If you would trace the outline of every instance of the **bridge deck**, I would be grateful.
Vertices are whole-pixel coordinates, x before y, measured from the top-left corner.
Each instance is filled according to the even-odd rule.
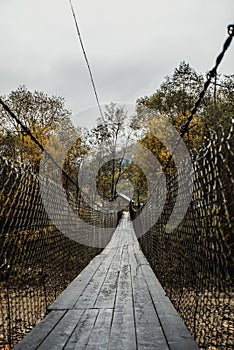
[[[130,222],[125,216],[109,244],[101,254],[93,259],[90,263],[50,307],[48,316],[24,338],[19,344],[14,347],[15,350],[32,350],[36,349],[43,350],[69,350],[73,349],[100,350],[108,349],[112,350],[125,349],[191,350],[199,349],[171,303],[153,272],[148,262],[140,249]]]

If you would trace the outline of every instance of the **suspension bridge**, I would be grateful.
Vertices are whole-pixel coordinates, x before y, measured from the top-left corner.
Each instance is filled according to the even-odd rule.
[[[96,256],[90,263],[49,308],[50,313],[41,324],[34,329],[15,349],[116,349],[199,349],[156,278],[147,260],[140,249],[131,223],[125,215],[120,222],[110,242],[100,255]]]
[[[40,178],[25,165],[0,157],[1,200],[0,271],[1,298],[0,305],[0,349],[62,349],[176,349],[180,350],[201,349],[233,349],[234,334],[233,317],[233,255],[233,214],[234,204],[231,192],[233,188],[233,121],[227,130],[208,130],[203,147],[193,155],[193,173],[187,173],[187,179],[193,177],[194,186],[191,203],[181,224],[171,234],[165,229],[176,200],[181,172],[165,172],[167,186],[166,200],[161,217],[143,236],[142,231],[152,219],[152,214],[158,207],[137,208],[130,204],[130,215],[116,211],[104,212],[86,203],[82,196],[77,201],[77,185],[67,173],[61,172],[69,185],[66,190],[69,203],[77,215],[90,225],[89,239],[91,245],[83,245],[63,235],[50,219],[44,207],[40,191]],[[210,73],[198,100],[181,129],[181,138],[189,130],[189,126],[233,37],[233,26],[229,26],[229,36]],[[55,202],[51,194],[58,193],[59,184],[44,178],[48,191],[48,198],[58,213],[56,220],[69,230],[74,230],[73,223],[66,219],[66,205],[63,198],[58,195]],[[111,236],[104,250],[92,247],[92,239],[98,236],[99,228],[109,228]],[[4,102],[0,100],[2,106],[41,149],[45,151],[43,147]],[[165,189],[160,186],[155,191],[159,205]],[[188,195],[186,188],[182,189],[182,199]],[[50,160],[59,166],[51,155],[47,153]]]

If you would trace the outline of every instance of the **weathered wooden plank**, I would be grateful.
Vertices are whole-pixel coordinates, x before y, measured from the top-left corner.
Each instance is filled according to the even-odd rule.
[[[137,244],[139,245],[138,241],[135,234],[133,227],[132,226],[130,232],[129,230],[128,241],[128,245],[132,245]]]
[[[105,280],[98,295],[97,299],[94,306],[96,308],[107,308],[109,309],[114,308],[115,299],[116,297],[117,287],[119,276],[119,275],[121,260],[122,251],[123,247],[119,247],[115,256],[112,262],[109,270],[105,278]]]
[[[38,349],[38,347],[43,341],[53,330],[58,323],[62,318],[66,312],[66,311],[59,310],[57,311],[53,311],[48,314],[41,322],[41,323],[34,328],[23,340],[14,347],[14,350],[34,350]]]
[[[113,313],[113,309],[103,309],[105,310],[100,310],[100,311],[97,318],[87,345],[86,350],[107,350],[109,341],[110,331]]]
[[[149,265],[149,263],[145,256],[140,248],[139,244],[140,243],[136,242],[133,247],[134,247],[134,252],[138,265]]]
[[[154,304],[156,308],[158,316],[177,316],[178,314],[175,308],[168,297],[166,295],[165,298],[158,301],[156,300],[154,300]]]
[[[89,263],[89,264],[63,292],[60,295],[52,304],[49,308],[49,310],[57,310],[72,309],[76,303],[79,297],[82,293],[93,276],[103,261],[105,257],[104,255],[100,255],[96,257]]]
[[[169,348],[163,332],[148,289],[142,270],[140,269],[134,253],[134,247],[129,245],[129,257],[131,269],[131,273],[133,290],[133,295],[135,318],[136,327],[137,345],[137,349],[149,349],[168,350]]]
[[[133,304],[132,289],[130,268],[129,264],[128,253],[127,247],[123,247],[122,263],[121,268],[117,290],[116,302],[114,312],[113,320],[108,348],[108,349],[112,350],[127,349],[135,350],[137,348],[136,341],[135,328],[135,324],[133,308]]]
[[[90,310],[86,310],[72,334],[64,348],[64,350],[82,350],[86,349],[86,347],[89,341],[89,339],[92,333],[94,326],[95,323],[99,313],[99,309],[88,309]]]
[[[145,265],[143,264],[149,265],[149,263],[143,253],[136,237],[135,234],[132,223],[129,222],[128,225],[128,230],[127,234],[128,238],[128,245],[131,245],[133,248],[134,254],[136,258],[138,265]]]
[[[121,236],[121,232],[119,228],[121,223],[122,222],[120,222],[118,227],[114,233],[111,240],[105,249],[104,252],[107,250],[119,248],[117,247],[121,246],[122,239]]]
[[[164,333],[167,339],[167,341],[171,350],[199,350],[199,348],[184,324],[178,314],[176,315],[172,315],[160,316],[160,320],[163,330]]]
[[[62,350],[67,342],[78,323],[81,317],[84,312],[84,310],[69,310],[54,328],[53,330],[40,345],[37,349],[40,350]]]
[[[79,298],[74,306],[75,309],[84,309],[93,308],[99,293],[109,269],[112,261],[114,257],[117,252],[114,248],[110,252],[102,262],[102,263],[97,269],[95,273],[92,277],[89,282],[83,290]]]
[[[166,297],[166,293],[162,287],[160,283],[156,277],[150,265],[142,265],[141,268],[142,270],[149,289],[151,296],[154,301],[154,302],[158,302],[160,300],[164,300]]]
[[[149,290],[151,296],[162,327],[164,333],[168,343],[171,350],[187,350],[185,349],[197,350],[199,349],[196,343],[193,339],[191,335],[172,304],[153,272],[150,266],[144,265],[140,267],[144,273]]]
[[[134,319],[133,312],[129,306],[126,306],[121,310],[118,308],[114,310],[114,315],[109,342],[108,350],[119,350],[128,349],[133,350],[137,349],[136,343],[136,339],[134,323]],[[127,304],[129,305],[128,301]]]

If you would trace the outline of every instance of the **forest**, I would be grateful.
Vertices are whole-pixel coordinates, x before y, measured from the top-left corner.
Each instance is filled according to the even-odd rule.
[[[2,98],[5,102],[26,127],[35,137],[51,154],[56,160],[61,161],[60,154],[64,148],[70,147],[62,164],[63,168],[75,182],[77,178],[83,159],[89,157],[90,163],[95,157],[96,171],[96,185],[99,196],[105,200],[112,200],[120,192],[128,193],[127,187],[133,185],[133,201],[144,202],[147,198],[147,184],[143,171],[133,162],[134,155],[128,155],[133,144],[139,144],[147,148],[159,161],[162,167],[165,165],[170,153],[166,146],[155,135],[155,130],[170,137],[167,130],[160,130],[160,118],[165,117],[176,129],[179,133],[189,114],[207,77],[198,73],[187,62],[182,62],[174,70],[171,76],[166,76],[160,87],[149,96],[139,97],[135,106],[135,112],[129,116],[126,107],[113,103],[105,106],[103,111],[104,119],[97,115],[96,127],[89,129],[74,127],[71,121],[72,111],[66,110],[66,101],[61,97],[48,95],[40,90],[30,91],[25,86],[21,86]],[[201,147],[208,129],[216,131],[220,128],[228,129],[233,115],[234,97],[234,75],[217,75],[214,80],[197,113],[194,117],[184,138],[185,143],[191,153]],[[26,165],[35,173],[39,172],[42,151],[34,142],[26,131],[1,108],[0,131],[0,155],[12,161]],[[174,166],[172,161],[167,171],[173,171]],[[69,146],[69,139],[74,139],[73,145]],[[137,158],[142,157],[138,151]],[[83,192],[88,192],[88,187]],[[106,156],[107,162],[103,161]]]

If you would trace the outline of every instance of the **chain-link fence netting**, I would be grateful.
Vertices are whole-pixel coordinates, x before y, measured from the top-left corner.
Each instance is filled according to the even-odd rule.
[[[162,213],[157,223],[144,236],[139,239],[143,250],[165,290],[190,331],[199,345],[201,349],[220,350],[233,350],[234,338],[234,331],[233,308],[234,304],[232,279],[233,275],[233,250],[234,244],[233,221],[234,206],[233,189],[234,182],[233,171],[233,124],[228,132],[210,132],[201,150],[194,155],[193,165],[194,171],[193,178],[194,182],[193,197],[186,215],[180,225],[172,233],[167,233],[166,225],[173,210],[178,191],[178,181],[181,172],[166,175],[167,181],[167,189],[159,185],[155,193],[158,198],[158,206],[163,195],[162,191],[167,191],[167,199]],[[139,215],[132,206],[131,214],[133,218],[139,218],[133,222],[136,233],[140,238],[141,231],[146,225],[145,220],[150,221],[154,210],[149,210],[143,215]],[[183,194],[184,200],[188,194],[185,190]],[[192,176],[188,172],[187,179]],[[179,205],[183,206],[183,199]]]
[[[0,227],[0,349],[9,349],[24,337],[25,333],[32,329],[45,315],[47,308],[66,287],[101,249],[83,245],[75,242],[61,233],[50,220],[44,208],[39,187],[39,177],[24,167],[5,160],[4,158],[0,158]],[[103,213],[84,204],[78,192],[79,199],[75,198],[77,188],[72,192],[66,193],[69,203],[81,218],[92,225],[94,233],[97,227],[111,227],[114,231],[119,219],[117,213]],[[64,225],[71,225],[65,214],[66,208],[61,197],[54,200],[58,215],[57,220],[64,220]],[[45,179],[47,183],[48,194],[53,202],[53,191],[59,193],[58,189],[59,185]]]

